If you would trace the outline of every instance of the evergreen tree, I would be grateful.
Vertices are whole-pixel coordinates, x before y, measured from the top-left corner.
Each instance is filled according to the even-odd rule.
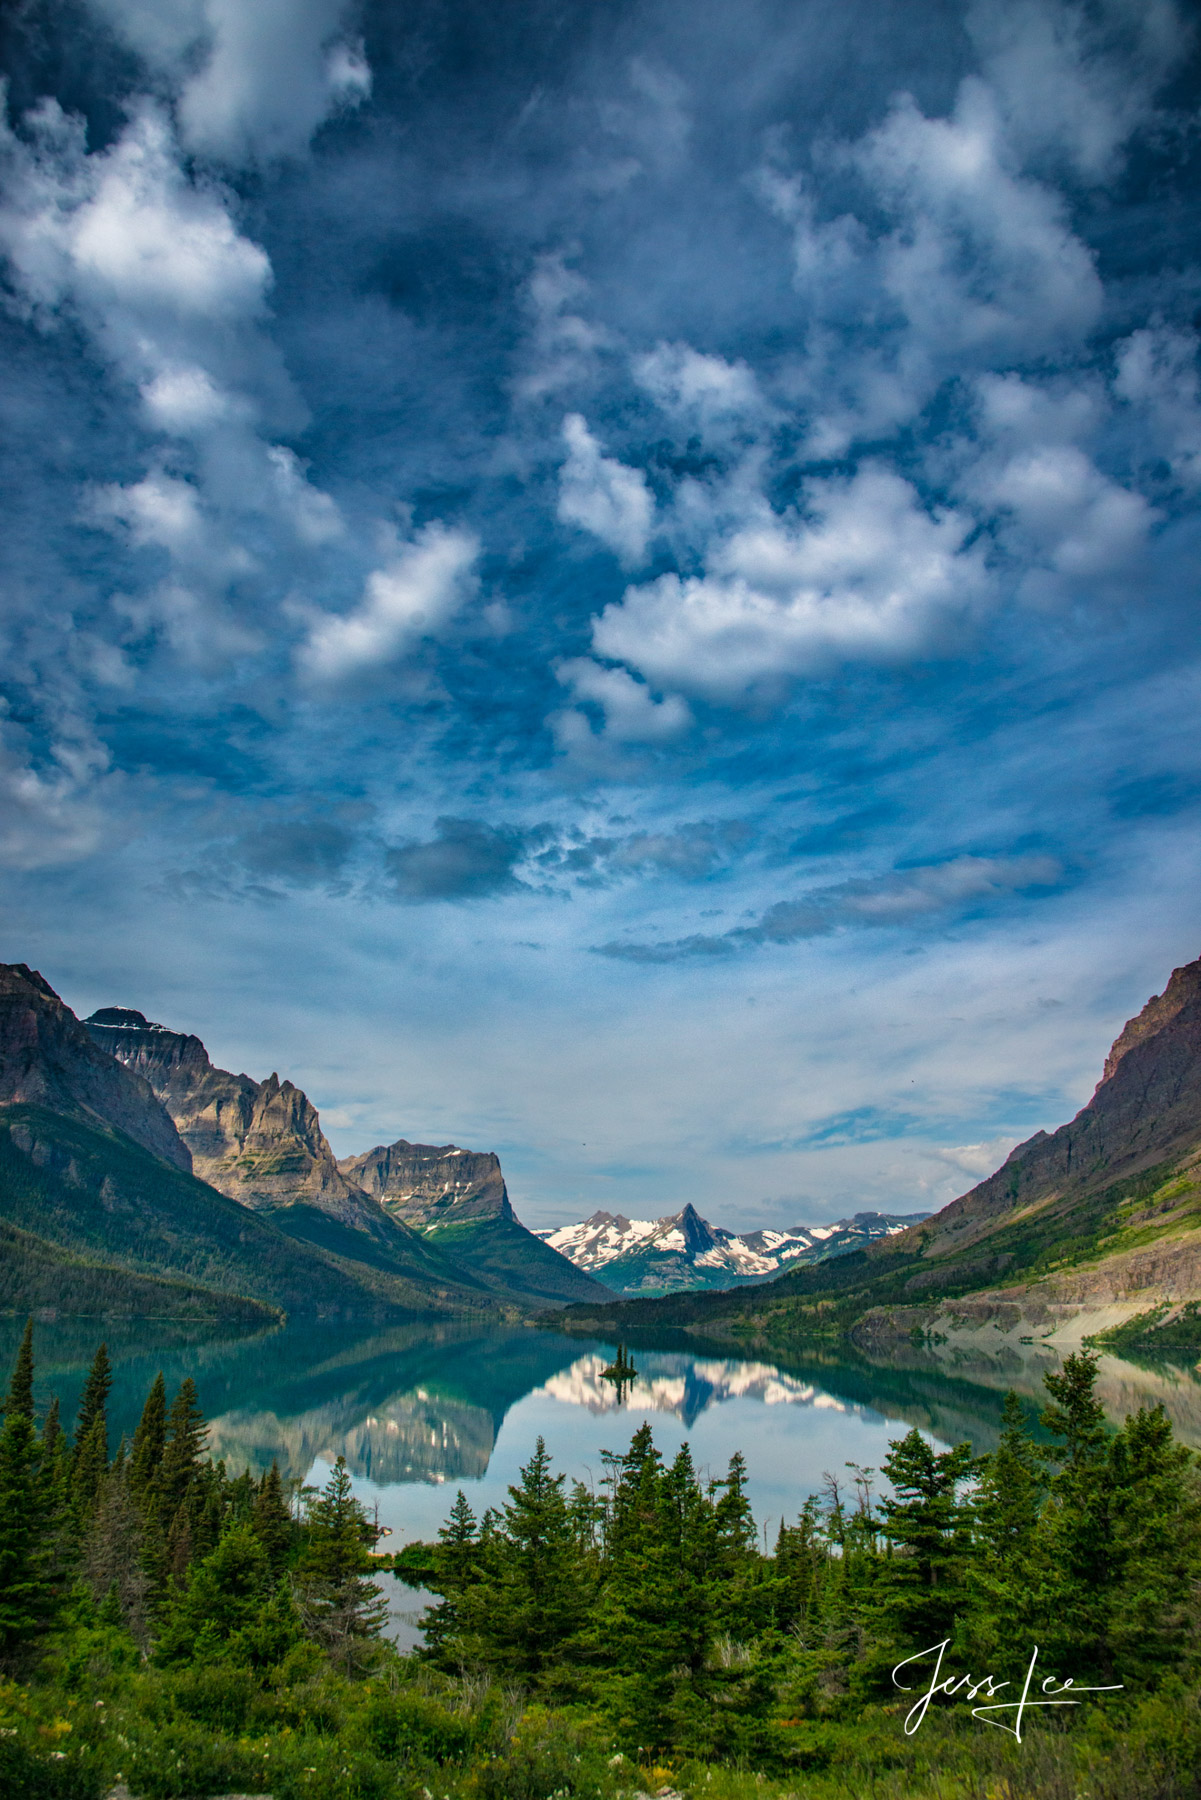
[[[96,1602],[108,1601],[110,1610],[140,1646],[147,1642],[147,1604],[150,1583],[142,1559],[142,1517],[133,1495],[129,1472],[125,1463],[119,1463],[103,1478],[81,1552],[80,1566],[83,1577]]]
[[[164,1378],[160,1370],[149,1391],[130,1451],[130,1483],[132,1492],[140,1499],[155,1487],[160,1473],[166,1440],[167,1410]]]
[[[277,1463],[273,1460],[270,1470],[264,1475],[250,1506],[250,1525],[267,1556],[272,1573],[277,1577],[282,1573],[292,1547],[294,1536],[294,1524],[284,1496]]]
[[[101,1485],[108,1469],[106,1420],[102,1411],[93,1413],[90,1428],[82,1439],[77,1440],[71,1470],[71,1504],[77,1525],[82,1527],[90,1518],[96,1505]]]
[[[102,1450],[103,1464],[107,1467],[109,1456],[107,1428],[107,1401],[112,1383],[112,1372],[105,1342],[101,1342],[93,1359],[81,1398],[76,1424],[74,1441],[77,1452],[91,1436],[99,1419],[102,1427]]]
[[[376,1529],[355,1497],[343,1457],[339,1456],[324,1490],[310,1506],[307,1517],[305,1549],[297,1569],[297,1596],[305,1629],[348,1674],[365,1664],[372,1640],[379,1636],[388,1612],[379,1588],[368,1577],[372,1566],[369,1553],[377,1539]]]
[[[155,1659],[166,1665],[190,1662],[198,1664],[226,1663],[261,1670],[280,1662],[300,1639],[300,1621],[286,1584],[274,1581],[265,1549],[247,1523],[233,1525],[207,1557],[197,1562],[185,1583],[169,1597]]]
[[[156,1486],[159,1514],[165,1529],[171,1529],[180,1511],[191,1498],[202,1469],[207,1425],[199,1405],[194,1382],[188,1376],[181,1384],[167,1414],[163,1448]]]
[[[23,1334],[3,1410],[5,1418],[18,1413],[32,1421],[34,1416],[33,1393],[33,1320],[29,1317]]]
[[[427,1585],[441,1596],[439,1603],[427,1612],[423,1620],[425,1642],[429,1652],[437,1659],[446,1646],[462,1640],[467,1628],[463,1598],[484,1578],[479,1556],[479,1537],[475,1516],[461,1488],[445,1523],[440,1529],[431,1572],[426,1576]]]
[[[903,1439],[890,1442],[890,1454],[883,1465],[895,1496],[881,1502],[884,1533],[895,1553],[881,1565],[880,1601],[882,1612],[898,1643],[915,1650],[950,1637],[966,1598],[964,1582],[968,1542],[968,1515],[959,1495],[961,1486],[977,1467],[969,1444],[963,1442],[947,1452],[936,1453],[915,1427]]]
[[[1032,1440],[1019,1396],[1010,1390],[1003,1405],[1001,1438],[995,1451],[981,1459],[979,1484],[969,1503],[975,1551],[967,1575],[969,1601],[963,1635],[965,1647],[981,1661],[988,1660],[994,1669],[1022,1660],[1021,1646],[1029,1634],[1036,1592],[1044,1578],[1035,1549],[1040,1512],[1045,1493],[1045,1457]]]
[[[489,1639],[500,1665],[515,1673],[535,1675],[561,1659],[567,1644],[584,1620],[588,1599],[580,1555],[564,1492],[565,1476],[553,1474],[543,1438],[539,1437],[531,1460],[520,1470],[520,1483],[509,1487],[509,1500],[502,1510],[503,1524],[491,1542],[493,1579],[464,1598],[464,1618],[470,1633]]]
[[[42,1486],[42,1451],[34,1428],[32,1381],[33,1372],[31,1328],[27,1327],[4,1405],[4,1423],[0,1433],[0,1653],[9,1661],[46,1628],[52,1616],[55,1601],[51,1564],[51,1533],[53,1521],[47,1517]]]

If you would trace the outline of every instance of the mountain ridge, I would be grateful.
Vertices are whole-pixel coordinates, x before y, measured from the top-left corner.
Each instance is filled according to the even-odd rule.
[[[790,1265],[813,1262],[847,1253],[930,1215],[924,1212],[893,1216],[868,1211],[830,1225],[736,1233],[710,1224],[687,1202],[680,1212],[655,1220],[634,1220],[600,1210],[578,1224],[540,1230],[536,1234],[619,1294],[692,1291],[763,1282]]]
[[[565,1322],[570,1329],[683,1329],[711,1336],[760,1334],[772,1342],[840,1334],[879,1346],[913,1334],[994,1344],[1023,1331],[1063,1344],[1147,1316],[1146,1342],[1201,1296],[1201,964],[1201,959],[1174,970],[1162,994],[1153,996],[1115,1038],[1093,1097],[1052,1134],[1041,1130],[1013,1150],[998,1170],[924,1222],[835,1261],[793,1271],[761,1287],[720,1294],[618,1303],[604,1312],[574,1308]]]

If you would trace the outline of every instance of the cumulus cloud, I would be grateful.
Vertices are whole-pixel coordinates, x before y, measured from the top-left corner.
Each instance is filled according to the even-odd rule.
[[[537,855],[540,868],[577,878],[583,886],[607,886],[620,879],[639,876],[660,876],[675,880],[701,881],[728,865],[747,845],[753,833],[744,821],[709,821],[692,822],[672,829],[635,831],[624,835],[578,834],[573,838],[557,842]]]
[[[1019,455],[990,476],[982,472],[974,482],[975,491],[1003,516],[1003,532],[1027,565],[1019,586],[1028,600],[1057,606],[1066,596],[1083,591],[1095,596],[1114,590],[1124,592],[1143,555],[1156,514],[1144,498],[1104,476],[1091,459],[1072,446],[1050,446]]]
[[[1100,183],[1115,172],[1122,148],[1135,128],[1152,114],[1155,95],[1188,46],[1190,33],[1174,0],[1108,0],[1090,8],[1066,0],[1013,0],[1003,7],[977,0],[967,14],[968,29],[981,54],[988,82],[999,98],[1010,140],[1025,153],[1060,156],[1084,179]]]
[[[118,606],[139,632],[156,633],[188,660],[209,670],[262,644],[256,626],[239,618],[234,585],[248,598],[344,529],[334,501],[312,485],[293,451],[265,436],[265,427],[297,424],[304,414],[266,330],[271,267],[263,250],[240,232],[222,193],[188,175],[165,112],[149,102],[138,104],[125,131],[105,150],[88,154],[82,124],[46,101],[26,121],[26,141],[4,126],[0,136],[5,178],[0,237],[19,297],[47,333],[67,317],[83,326],[118,378],[138,390],[144,423],[171,445],[139,479],[95,488],[84,510],[137,548],[156,550],[171,572]]]
[[[515,869],[542,836],[512,827],[493,827],[471,819],[443,817],[436,821],[436,836],[427,842],[411,841],[388,850],[386,861],[391,887],[397,897],[407,902],[450,901],[489,898],[516,891],[525,886],[516,876]]]
[[[563,437],[569,453],[561,471],[558,518],[591,533],[610,548],[624,565],[635,565],[644,558],[653,520],[653,501],[643,473],[605,456],[580,414],[568,414],[563,423]]]
[[[1144,436],[1143,453],[1147,460],[1163,459],[1180,485],[1192,490],[1201,484],[1201,382],[1198,378],[1196,333],[1162,325],[1137,330],[1118,347],[1114,390],[1139,419]]]
[[[611,333],[586,319],[580,306],[589,286],[559,251],[539,256],[524,290],[525,309],[530,320],[530,337],[525,353],[526,368],[513,384],[517,399],[529,403],[548,399],[566,389],[589,385],[597,376],[600,354],[612,344]]]
[[[593,627],[593,644],[599,655],[629,664],[657,685],[729,702],[757,687],[831,666],[842,660],[888,662],[935,649],[952,625],[969,616],[988,591],[982,553],[968,543],[975,523],[960,511],[926,509],[912,485],[885,468],[868,466],[848,480],[813,480],[806,489],[807,513],[785,516],[763,511],[710,555],[710,574],[682,579],[673,573],[626,592],[622,602],[608,605]]]
[[[302,152],[318,125],[340,106],[357,104],[371,93],[371,76],[360,42],[348,36],[344,26],[350,8],[344,0],[205,0],[89,0],[93,7],[176,93],[181,135],[189,150],[234,164]]]
[[[719,935],[698,934],[664,943],[624,943],[617,940],[598,947],[599,954],[642,963],[664,963],[701,957],[728,956],[743,947],[797,942],[852,927],[901,926],[925,916],[958,912],[1016,894],[1056,888],[1063,882],[1065,870],[1055,857],[1033,853],[1010,858],[967,856],[817,888],[796,900],[775,903],[754,925],[737,927]]]
[[[309,681],[334,682],[395,660],[422,638],[437,636],[475,590],[474,568],[479,552],[479,542],[471,533],[434,522],[423,528],[382,567],[368,576],[361,604],[347,615],[323,615],[313,621],[307,639],[298,652],[298,666]]]
[[[632,367],[635,379],[664,412],[708,436],[722,438],[741,423],[759,424],[770,411],[753,372],[743,360],[730,362],[718,356],[701,353],[685,343],[660,343],[652,351],[635,357]]]
[[[598,708],[603,716],[603,735],[608,741],[619,744],[652,744],[672,741],[690,728],[693,721],[690,710],[680,696],[671,694],[657,701],[649,688],[623,668],[608,668],[586,657],[565,660],[556,670],[558,680],[570,688],[575,701]],[[590,742],[596,735],[585,711],[577,707],[553,715],[552,724],[561,748],[569,750]]]

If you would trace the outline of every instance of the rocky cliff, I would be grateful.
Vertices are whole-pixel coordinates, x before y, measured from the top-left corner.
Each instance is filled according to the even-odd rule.
[[[497,1155],[473,1152],[451,1145],[430,1147],[401,1139],[338,1163],[340,1172],[378,1200],[392,1218],[418,1230],[495,1291],[513,1294],[529,1303],[554,1306],[603,1298],[609,1291],[519,1222],[511,1204]]]
[[[419,1229],[431,1231],[449,1223],[460,1224],[496,1218],[515,1219],[497,1154],[468,1151],[451,1145],[437,1147],[400,1141],[339,1161],[337,1167],[344,1177],[380,1201],[390,1214]]]
[[[111,1007],[92,1014],[84,1023],[96,1045],[144,1080],[166,1108],[191,1155],[194,1172],[219,1191],[259,1211],[305,1203],[353,1229],[379,1235],[379,1206],[339,1170],[319,1123],[318,1113],[301,1090],[274,1073],[263,1083],[213,1066],[201,1039],[155,1024],[133,1009]]]
[[[30,1105],[95,1126],[114,1127],[177,1169],[191,1170],[191,1156],[163,1105],[141,1074],[117,1064],[96,1043],[41,975],[22,964],[0,966],[0,1105]]]
[[[1201,1148],[1201,959],[1174,971],[1162,995],[1152,997],[1139,1014],[1125,1025],[1106,1058],[1103,1075],[1093,1096],[1073,1119],[1050,1135],[1041,1131],[1016,1148],[998,1171],[919,1227],[894,1239],[887,1249],[901,1253],[919,1245],[926,1260],[962,1252],[991,1238],[1001,1225],[1008,1229],[1047,1213],[1060,1219],[1067,1238],[1083,1204],[1121,1185],[1131,1186],[1154,1170],[1185,1163]]]

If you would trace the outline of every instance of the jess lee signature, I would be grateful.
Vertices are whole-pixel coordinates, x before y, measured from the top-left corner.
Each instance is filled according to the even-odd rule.
[[[904,1691],[913,1691],[908,1684],[897,1679],[902,1669],[931,1657],[936,1658],[930,1684],[906,1715],[904,1727],[906,1735],[912,1735],[920,1726],[933,1699],[940,1694],[974,1701],[981,1692],[987,1692],[989,1704],[972,1707],[972,1715],[986,1723],[1012,1733],[1020,1744],[1023,1717],[1028,1709],[1071,1706],[1081,1704],[1074,1696],[1119,1691],[1124,1684],[1093,1687],[1076,1687],[1071,1677],[1061,1683],[1055,1675],[1045,1676],[1036,1692],[1040,1697],[1030,1698],[1039,1654],[1038,1646],[1033,1647],[1020,1699],[994,1702],[995,1694],[1014,1685],[1008,1681],[998,1681],[992,1674],[977,1678],[969,1674],[941,1676],[943,1663],[949,1639],[903,1660],[892,1671],[893,1684]],[[1014,1713],[1012,1722],[986,1715]]]

